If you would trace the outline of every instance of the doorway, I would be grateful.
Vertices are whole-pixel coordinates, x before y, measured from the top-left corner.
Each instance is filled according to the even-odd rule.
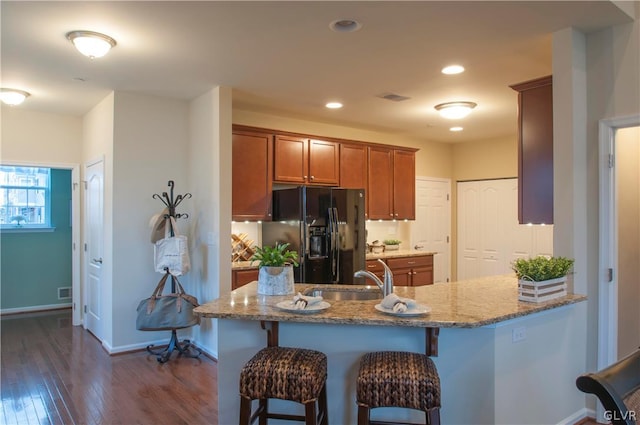
[[[101,159],[87,164],[85,169],[86,187],[85,214],[86,231],[85,246],[85,267],[86,273],[83,310],[84,314],[83,326],[101,341],[103,337],[102,314],[102,296],[103,234],[104,180],[104,160]]]
[[[451,212],[450,200],[451,180],[423,177],[416,177],[416,217],[411,230],[411,248],[418,250],[434,252],[434,283],[449,282],[451,274],[451,253],[450,242],[451,226],[450,222]]]
[[[600,180],[600,271],[599,290],[598,369],[604,368],[627,354],[640,344],[640,314],[636,308],[640,299],[640,287],[637,278],[640,266],[640,183],[640,116],[627,117],[600,121],[600,155],[601,159]]]
[[[32,161],[27,162],[23,161],[10,161],[12,166],[47,168],[52,170],[52,176],[57,171],[70,171],[70,183],[68,179],[68,173],[64,179],[64,185],[71,183],[70,198],[70,205],[66,204],[69,201],[66,194],[64,200],[55,201],[60,208],[58,214],[63,213],[65,216],[61,221],[66,223],[68,221],[71,233],[71,252],[70,256],[71,260],[71,305],[73,309],[72,319],[73,325],[78,325],[81,321],[80,307],[81,303],[80,292],[80,202],[79,185],[80,173],[78,164],[53,163]],[[17,312],[37,311],[43,309],[56,308],[56,304],[36,302],[33,307],[21,307],[14,309],[7,309],[8,311],[13,310]],[[60,301],[69,297],[69,287],[59,287],[57,290],[57,296]],[[48,238],[46,243],[50,245],[56,238]],[[66,216],[70,211],[70,218]],[[65,203],[64,207],[60,202]],[[68,282],[65,277],[64,282]]]

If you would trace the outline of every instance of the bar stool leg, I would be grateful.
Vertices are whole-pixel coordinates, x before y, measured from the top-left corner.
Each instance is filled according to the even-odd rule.
[[[370,419],[370,408],[367,406],[358,405],[358,425],[369,425]]]
[[[259,402],[259,425],[267,425],[268,413],[268,399],[260,399]]]
[[[428,425],[440,425],[440,410],[439,408],[435,408],[426,412],[426,416],[427,422]]]
[[[328,406],[327,399],[326,382],[322,388],[318,400],[319,410],[322,415],[321,421],[320,425],[328,425]]]
[[[316,419],[317,421],[316,400],[305,403],[305,425],[317,425]]]
[[[251,412],[251,400],[247,398],[241,396],[239,425],[249,425]]]

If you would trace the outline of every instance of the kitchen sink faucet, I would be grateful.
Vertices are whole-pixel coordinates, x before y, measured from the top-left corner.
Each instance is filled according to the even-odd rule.
[[[375,274],[369,271],[365,270],[359,270],[354,273],[354,277],[367,277],[374,281],[379,288],[382,292],[384,297],[388,296],[389,294],[393,293],[393,275],[390,269],[387,265],[381,258],[377,260],[383,265],[384,269],[384,282],[379,279]]]

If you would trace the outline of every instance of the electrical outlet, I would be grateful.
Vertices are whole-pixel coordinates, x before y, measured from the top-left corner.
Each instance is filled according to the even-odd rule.
[[[513,343],[525,340],[527,338],[526,327],[517,327],[519,328],[514,328],[512,331],[512,341]]]

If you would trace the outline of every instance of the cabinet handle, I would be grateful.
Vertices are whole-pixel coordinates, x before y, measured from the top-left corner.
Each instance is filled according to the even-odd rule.
[[[309,179],[314,180],[315,177],[313,175],[309,177],[311,178]]]
[[[304,174],[303,179],[307,179],[307,176],[305,175]]]
[[[395,217],[398,217],[399,214],[397,213],[396,212]]]
[[[388,215],[392,216],[390,217],[393,217],[393,214],[392,213]]]

